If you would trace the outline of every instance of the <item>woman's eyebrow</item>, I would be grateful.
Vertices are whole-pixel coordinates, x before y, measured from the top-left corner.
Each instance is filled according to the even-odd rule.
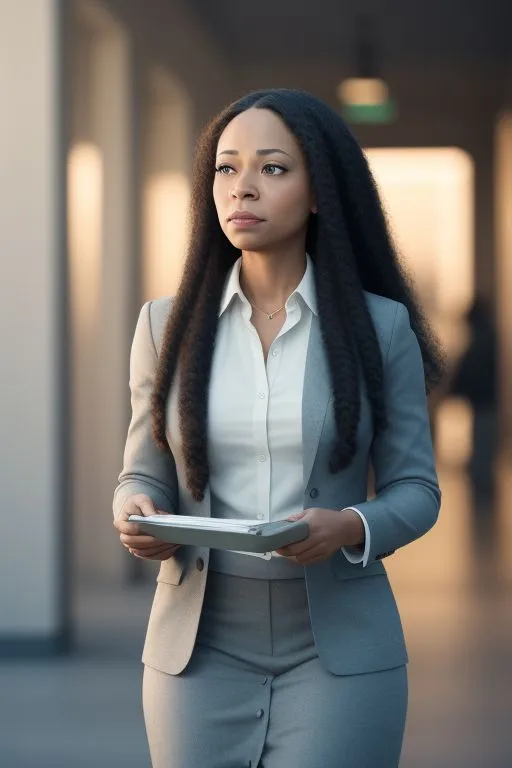
[[[269,148],[265,149],[259,149],[255,151],[258,156],[265,156],[277,153],[279,154],[283,154],[293,159],[292,156],[283,150],[276,148]],[[237,155],[240,153],[236,150],[228,149],[229,150],[224,150],[218,154],[218,156],[226,154],[231,155]]]

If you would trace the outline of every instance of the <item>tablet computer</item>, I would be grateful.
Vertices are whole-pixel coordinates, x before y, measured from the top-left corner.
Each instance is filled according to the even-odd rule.
[[[215,549],[221,549],[245,552],[266,553],[307,538],[309,534],[309,524],[302,521],[281,521],[262,523],[250,520],[223,519],[161,514],[147,517],[134,515],[129,517],[129,521],[138,523],[140,531],[167,542],[185,545],[204,546]]]

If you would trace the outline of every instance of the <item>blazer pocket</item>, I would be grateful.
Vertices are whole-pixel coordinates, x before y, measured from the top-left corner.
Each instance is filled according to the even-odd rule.
[[[175,586],[181,585],[185,568],[183,561],[172,555],[169,559],[162,561],[158,574],[156,579],[158,583],[164,583]]]
[[[381,562],[375,562],[365,567],[360,564],[356,564],[350,563],[342,552],[337,552],[331,559],[331,568],[337,580],[348,580],[368,577],[378,575],[386,575],[385,569]]]

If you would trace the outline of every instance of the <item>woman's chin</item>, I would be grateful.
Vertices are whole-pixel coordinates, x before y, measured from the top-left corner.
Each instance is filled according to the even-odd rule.
[[[260,251],[266,249],[271,245],[267,238],[263,238],[254,233],[246,232],[239,232],[241,233],[231,234],[229,238],[228,238],[233,246],[240,250]]]

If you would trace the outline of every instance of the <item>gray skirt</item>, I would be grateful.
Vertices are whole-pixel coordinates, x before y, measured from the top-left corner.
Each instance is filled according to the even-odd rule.
[[[219,563],[214,557],[209,572],[196,645],[189,664],[181,674],[172,676],[146,666],[144,671],[143,700],[145,722],[153,768],[376,768],[396,768],[399,764],[407,707],[407,676],[405,667],[368,674],[337,676],[327,671],[318,658],[310,623],[303,568],[290,563],[268,562],[240,555]],[[251,577],[241,575],[250,569]]]

